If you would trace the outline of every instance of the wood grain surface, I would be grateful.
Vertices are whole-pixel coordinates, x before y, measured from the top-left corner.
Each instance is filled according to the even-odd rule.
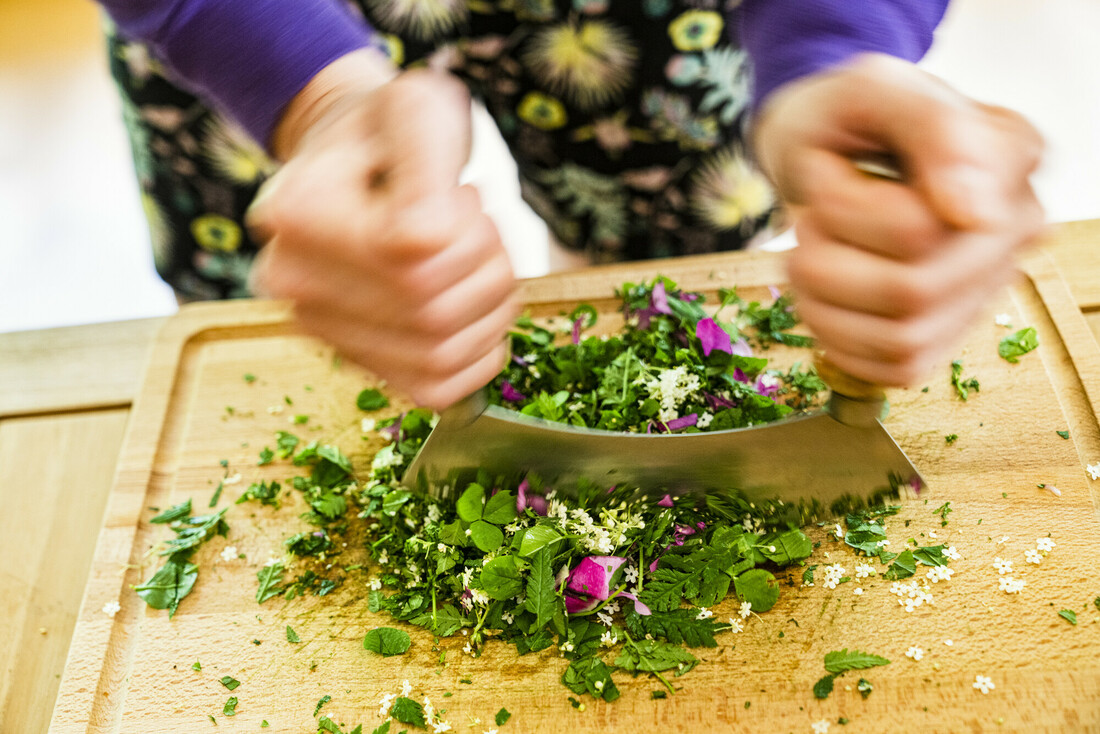
[[[927,390],[892,390],[888,428],[931,485],[928,496],[910,500],[888,526],[893,548],[936,534],[961,552],[953,580],[932,585],[935,603],[907,614],[882,579],[843,584],[835,590],[799,587],[797,571],[774,609],[750,621],[742,634],[723,633],[718,649],[698,651],[704,663],[675,683],[683,689],[667,700],[651,700],[654,680],[620,676],[621,700],[574,710],[557,680],[566,663],[551,650],[518,658],[512,648],[491,643],[477,660],[461,654],[462,638],[434,641],[415,627],[409,654],[383,660],[361,648],[364,633],[388,620],[366,610],[365,574],[351,571],[338,591],[327,597],[255,604],[256,573],[289,534],[305,528],[296,496],[277,511],[248,504],[230,507],[230,537],[211,540],[197,554],[201,578],[174,618],[149,609],[128,588],[149,576],[158,561],[148,553],[168,532],[147,522],[153,511],[189,498],[204,508],[222,474],[222,458],[244,479],[226,490],[223,507],[259,478],[284,480],[295,473],[286,463],[256,467],[256,455],[295,412],[311,416],[297,434],[339,444],[361,468],[379,446],[377,437],[361,438],[354,397],[372,378],[353,368],[335,365],[330,350],[293,332],[285,304],[262,303],[187,307],[161,331],[128,430],[51,725],[51,732],[186,732],[215,731],[256,731],[264,719],[277,732],[314,732],[313,708],[323,695],[333,697],[322,711],[337,721],[369,731],[382,722],[377,701],[409,679],[418,698],[427,694],[459,731],[481,733],[502,706],[514,714],[500,732],[808,732],[817,720],[833,721],[832,732],[1100,731],[1100,613],[1091,602],[1100,594],[1098,492],[1084,465],[1100,462],[1100,350],[1052,261],[1040,254],[1027,262],[1026,273],[963,340],[955,353],[982,388],[965,403],[953,396],[947,361],[934,369]],[[528,282],[524,294],[536,315],[550,316],[586,300],[606,315],[600,324],[613,328],[614,285],[663,273],[698,291],[737,284],[747,296],[767,299],[767,286],[784,282],[781,257],[762,253],[610,267]],[[875,690],[866,700],[855,689],[858,673],[843,676],[828,701],[816,701],[810,688],[823,674],[823,653],[845,647],[875,652],[894,662],[866,673]],[[997,341],[1009,331],[993,324],[993,313],[1038,329],[1040,347],[1013,366],[996,356]],[[821,545],[811,563],[840,563],[852,572],[857,558],[820,528],[808,530]],[[997,556],[1011,560],[1027,587],[1018,596],[998,592]],[[1024,552],[1049,533],[1057,545],[1038,567],[1024,562]],[[366,555],[352,541],[335,563],[358,564]],[[985,695],[971,687],[976,675],[991,676],[997,688]],[[948,499],[954,509],[945,528],[931,511]],[[218,555],[232,544],[247,558],[225,563]],[[235,718],[220,713],[230,694],[240,699]],[[920,663],[903,656],[911,644],[926,649]],[[232,694],[218,682],[226,674],[242,681]],[[1064,607],[1078,612],[1076,627],[1057,616]],[[111,600],[122,605],[114,619],[100,611]],[[301,645],[286,642],[288,623],[301,635]],[[283,404],[286,395],[295,403],[277,415],[266,409]],[[1037,488],[1038,483],[1056,484],[1062,497]],[[725,602],[715,614],[729,617],[734,605]],[[246,371],[260,378],[246,385]]]

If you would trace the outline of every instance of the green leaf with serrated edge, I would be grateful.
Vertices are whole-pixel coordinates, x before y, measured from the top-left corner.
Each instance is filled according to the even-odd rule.
[[[381,391],[372,388],[368,388],[361,391],[358,395],[356,400],[356,404],[359,409],[365,411],[376,411],[388,407],[390,403],[387,397]]]
[[[826,653],[824,660],[825,669],[831,673],[839,673],[850,670],[857,670],[890,664],[888,659],[872,654],[854,650],[850,651],[846,648],[842,650]]]
[[[256,599],[257,603],[262,604],[269,599],[283,593],[283,589],[281,585],[284,571],[284,565],[280,562],[275,563],[264,567],[257,573],[259,584],[256,595]]]
[[[522,534],[519,549],[519,555],[526,558],[531,557],[544,547],[561,539],[561,535],[556,528],[548,524],[540,524],[526,529]]]
[[[456,510],[460,518],[467,523],[472,523],[481,519],[484,506],[484,498],[485,492],[484,488],[477,484],[471,483],[463,492],[456,504]]]
[[[891,580],[897,580],[910,577],[915,574],[916,562],[912,550],[905,550],[897,556],[887,570],[882,574],[884,579]]]
[[[523,589],[523,582],[520,577],[520,569],[516,556],[505,555],[495,557],[483,566],[480,576],[480,580],[483,590],[492,598],[498,600],[504,600],[518,595]]]
[[[477,548],[486,553],[494,551],[503,543],[504,536],[502,531],[496,526],[481,520],[477,520],[471,524],[470,529],[471,533],[470,537],[473,541]]]
[[[527,580],[525,606],[528,611],[535,615],[535,619],[531,624],[530,630],[532,634],[545,627],[559,606],[559,597],[555,587],[553,570],[551,564],[551,549],[543,546],[531,559],[531,569]]]
[[[648,635],[676,644],[681,644],[691,647],[700,647],[713,648],[717,646],[715,636],[722,626],[711,619],[698,619],[698,611],[694,609],[677,609],[670,612],[652,612],[648,615],[641,615],[631,610],[625,617],[624,621],[629,632],[634,636],[640,638]]]
[[[616,700],[621,694],[612,679],[612,669],[598,658],[590,657],[581,659],[573,660],[562,675],[561,682],[573,692],[582,695],[586,693],[609,702]]]
[[[411,644],[411,639],[406,632],[392,628],[382,627],[370,630],[364,638],[363,647],[385,657],[403,654],[408,650]]]
[[[490,497],[485,506],[482,519],[496,525],[504,525],[516,519],[516,496],[510,492],[501,491]]]
[[[436,609],[434,613],[430,610],[408,620],[412,623],[430,630],[439,637],[449,637],[460,629],[469,625],[469,621],[454,605],[448,604]]]
[[[824,699],[828,697],[833,690],[836,674],[827,674],[816,682],[813,687],[814,696],[818,699]]]
[[[774,575],[763,569],[754,568],[741,574],[734,579],[735,591],[741,600],[750,603],[753,612],[764,612],[772,608],[779,597],[779,585]]]
[[[624,646],[615,660],[616,667],[629,671],[660,672],[675,668],[680,675],[698,664],[698,659],[680,646],[657,640],[646,640],[642,639]]]

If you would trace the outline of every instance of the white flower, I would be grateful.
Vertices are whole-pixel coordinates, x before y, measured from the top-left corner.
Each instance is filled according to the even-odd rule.
[[[613,623],[613,619],[611,615],[601,611],[602,612],[597,612],[596,616],[598,621],[605,626],[610,627]]]
[[[853,589],[853,594],[856,595],[861,595],[864,593],[862,588],[860,587],[856,587],[858,588]]]
[[[376,420],[372,418],[364,418],[361,422],[361,433],[368,433],[374,430],[376,426]]]
[[[478,589],[471,590],[473,604],[485,606],[489,604],[490,599],[488,595],[485,591]]]
[[[562,644],[559,649],[563,652],[571,652],[574,650],[574,646],[572,642],[567,642]]]
[[[409,680],[405,679],[402,684],[401,696],[405,697],[409,697],[412,691],[412,686]]]
[[[473,649],[471,643],[467,642],[464,646],[463,648],[463,652],[468,654],[473,655]]]
[[[227,477],[222,480],[222,485],[232,485],[240,483],[242,480],[242,475],[239,473],[234,474],[234,475]]]
[[[445,553],[447,549],[447,546],[443,543],[438,543],[437,546],[437,551],[440,553]]]
[[[700,607],[699,611],[696,616],[696,620],[702,620],[710,618],[714,616],[713,612],[704,607]]]
[[[451,731],[452,727],[449,723],[441,721],[432,723],[433,729],[433,734],[442,734],[440,733]]]
[[[837,523],[834,527],[834,534],[837,539],[843,539],[845,534],[843,528]]]
[[[1051,552],[1055,546],[1055,544],[1051,538],[1047,537],[1048,538],[1040,538],[1036,540],[1037,550],[1044,552]]]
[[[813,734],[826,734],[829,730],[831,721],[823,719],[816,722],[812,723],[812,728]]]
[[[844,567],[839,564],[832,564],[823,568],[823,586],[828,589],[835,589],[840,582],[844,575],[845,571]]]
[[[751,602],[745,601],[741,603],[739,610],[739,614],[742,619],[747,619],[751,614]]]
[[[912,646],[911,645],[905,653],[906,656],[914,660],[914,661],[918,661],[922,659],[924,655],[924,651],[920,647]]]
[[[890,545],[890,541],[886,539],[884,539],[876,542],[876,547],[887,547]]]
[[[997,326],[1007,327],[1011,327],[1011,316],[1006,313],[996,314],[994,321]]]
[[[927,532],[927,536],[930,538],[935,539],[939,538],[936,530],[932,529]]]
[[[714,416],[708,412],[703,412],[698,415],[696,426],[701,429],[708,427],[712,421]]]
[[[730,627],[730,631],[734,633],[739,633],[743,631],[744,627],[742,620],[732,617],[729,620]]]
[[[860,562],[856,564],[855,574],[856,578],[860,579],[875,575],[875,568],[869,564]]]
[[[225,562],[229,562],[237,559],[239,554],[237,548],[234,546],[226,546],[220,554],[220,558]]]
[[[1009,536],[1003,536],[996,542],[999,544],[1003,544],[1009,540]]]
[[[949,647],[953,646],[953,640],[949,639],[945,639],[943,642],[944,645]]]
[[[994,689],[995,685],[990,677],[976,675],[975,681],[972,685],[973,688],[981,691],[981,693],[985,694]]]
[[[368,587],[372,590],[380,590],[383,584],[380,578],[375,577],[368,580]]]
[[[512,624],[514,621],[514,616],[510,613],[506,612],[502,612],[501,617],[502,621],[503,621],[507,624]]]
[[[629,565],[624,569],[623,576],[623,582],[630,584],[634,584],[638,579],[638,570],[634,565]]]
[[[382,699],[380,700],[379,715],[383,716],[387,716],[394,700],[397,698],[397,694],[388,693],[383,695]]]
[[[942,551],[943,555],[950,560],[955,561],[960,560],[960,555],[952,544]]]
[[[384,549],[380,555],[377,562],[381,565],[388,565],[389,563],[388,553]]]
[[[617,638],[614,632],[609,630],[602,633],[600,640],[601,646],[608,647],[614,646],[617,642]]]
[[[1042,559],[1041,553],[1037,550],[1027,550],[1025,553],[1026,562],[1035,564],[1037,565],[1041,563]]]
[[[112,618],[120,611],[120,604],[116,601],[111,601],[104,604],[102,609],[103,613]]]
[[[999,578],[999,588],[1006,593],[1011,594],[1016,594],[1020,593],[1027,583],[1022,579],[1017,579],[1008,576]]]
[[[597,680],[594,684],[594,688],[598,691],[602,691],[604,686],[604,682],[601,680]]]
[[[996,557],[993,562],[993,566],[998,570],[999,574],[1004,575],[1012,572],[1012,561],[1001,559],[1000,557]]]
[[[274,415],[280,414],[284,412],[284,406],[280,405],[275,405],[273,406],[268,406],[266,410],[269,414]]]
[[[468,527],[465,531],[465,535],[469,538],[472,534],[472,530],[469,528]]]
[[[1094,480],[1100,479],[1100,462],[1094,464],[1090,464],[1085,467],[1091,479]]]
[[[955,571],[945,566],[938,566],[929,569],[926,575],[928,579],[934,583],[942,580],[948,582]]]

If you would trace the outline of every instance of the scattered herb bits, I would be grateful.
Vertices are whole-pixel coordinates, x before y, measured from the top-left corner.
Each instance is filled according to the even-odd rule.
[[[288,625],[286,627],[286,638],[288,642],[293,643],[300,643],[300,637],[293,628]]]
[[[235,690],[240,685],[239,681],[230,676],[223,676],[220,681],[224,687],[231,691]]]
[[[998,348],[998,353],[1000,357],[1013,364],[1017,363],[1019,357],[1037,348],[1038,344],[1037,333],[1033,327],[1027,327],[1001,339]]]
[[[369,631],[364,638],[363,647],[385,657],[403,654],[408,650],[411,644],[411,637],[405,632],[394,628],[380,627]]]
[[[1077,626],[1077,615],[1075,611],[1068,609],[1063,609],[1058,612],[1058,615],[1064,619],[1072,625]]]

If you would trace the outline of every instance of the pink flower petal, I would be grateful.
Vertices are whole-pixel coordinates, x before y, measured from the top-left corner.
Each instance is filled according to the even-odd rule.
[[[708,356],[715,350],[733,354],[730,335],[711,318],[700,319],[696,326],[696,334],[702,345],[704,356]]]
[[[635,595],[628,592],[623,592],[618,595],[624,597],[633,601],[635,612],[643,616],[648,616],[652,614],[651,609],[646,605],[637,599]]]
[[[626,561],[624,557],[606,556],[590,556],[583,559],[571,572],[566,588],[575,594],[590,596],[600,600],[607,599],[610,594],[610,581],[614,574]]]
[[[695,412],[688,415],[668,421],[667,426],[670,431],[673,431],[692,426],[697,425],[698,416]]]
[[[517,493],[516,508],[518,513],[522,514],[526,508],[530,508],[537,514],[541,516],[546,516],[547,512],[547,502],[545,498],[536,494],[532,494],[528,497],[529,483],[525,476],[521,482],[517,489]]]
[[[673,313],[668,303],[666,289],[662,280],[658,280],[654,286],[651,293],[650,306],[654,312],[669,315]]]
[[[670,494],[666,494],[661,500],[657,502],[657,506],[668,508],[673,508],[674,504],[673,500]]]
[[[573,322],[572,331],[572,343],[577,346],[580,342],[581,329],[584,318],[583,316],[578,318]]]
[[[502,387],[502,395],[503,399],[509,402],[518,402],[526,399],[526,396],[521,393],[513,387],[509,381],[504,381]]]
[[[600,599],[588,597],[578,597],[570,595],[565,595],[565,602],[566,612],[569,614],[576,614],[589,612],[596,608],[601,603]]]
[[[733,355],[746,357],[752,357],[752,350],[746,339],[741,338],[731,344]]]

